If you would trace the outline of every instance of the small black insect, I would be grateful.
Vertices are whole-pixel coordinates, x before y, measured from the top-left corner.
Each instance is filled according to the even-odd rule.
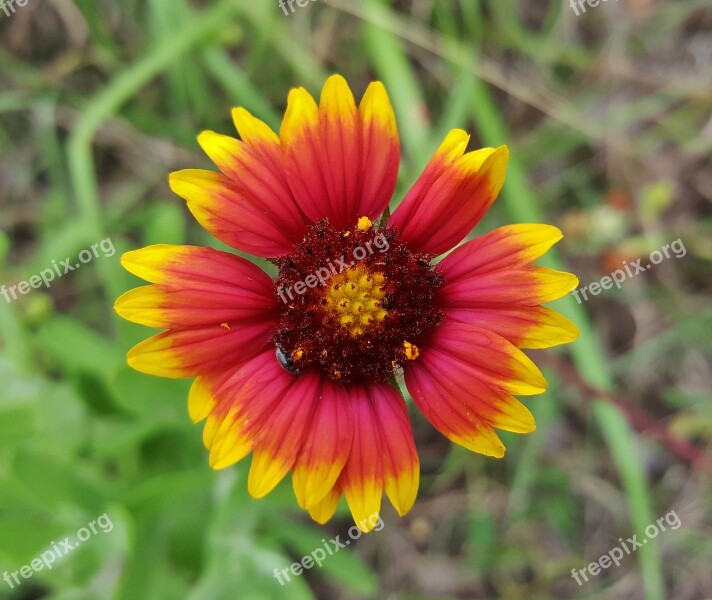
[[[276,348],[276,357],[278,362],[282,368],[286,371],[291,373],[296,376],[300,376],[300,369],[296,368],[293,360],[290,354],[278,346]]]

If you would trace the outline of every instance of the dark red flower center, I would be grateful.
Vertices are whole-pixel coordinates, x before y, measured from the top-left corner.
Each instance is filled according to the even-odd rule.
[[[443,284],[443,277],[431,264],[432,256],[411,252],[400,239],[397,229],[377,229],[364,216],[352,230],[338,231],[325,219],[310,227],[305,237],[292,253],[278,260],[279,274],[274,283],[275,293],[283,310],[276,327],[274,341],[283,362],[287,358],[290,368],[296,372],[311,367],[321,368],[334,380],[348,382],[357,380],[388,381],[406,361],[417,359],[423,336],[441,321],[442,314],[433,301],[436,290]]]

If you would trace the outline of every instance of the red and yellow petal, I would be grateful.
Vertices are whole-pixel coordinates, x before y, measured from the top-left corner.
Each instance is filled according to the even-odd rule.
[[[155,328],[187,329],[213,325],[218,325],[229,331],[235,328],[252,324],[256,321],[272,321],[276,315],[275,300],[266,295],[256,294],[254,290],[218,284],[197,284],[191,289],[186,282],[177,282],[174,284],[143,286],[128,291],[117,300],[116,310],[119,315],[132,322]],[[244,281],[236,280],[235,284],[240,284]]]
[[[458,247],[438,264],[438,270],[448,274],[448,280],[466,279],[493,271],[527,265],[544,255],[551,247],[563,238],[562,232],[554,226],[543,224],[514,224],[501,227],[480,236]]]
[[[351,386],[349,390],[354,418],[354,435],[351,451],[339,481],[355,523],[364,531],[370,531],[369,518],[380,513],[384,484],[383,462],[379,426],[369,388],[364,386]]]
[[[339,485],[337,482],[329,491],[324,498],[315,504],[308,506],[307,509],[312,519],[322,525],[329,521],[334,515],[338,506],[339,501],[341,497],[341,490]]]
[[[487,329],[505,338],[518,348],[527,349],[541,349],[572,342],[578,338],[579,332],[577,326],[570,320],[554,310],[543,306],[505,305],[497,306],[474,302],[466,308],[448,308],[444,311],[447,319]]]
[[[561,232],[553,226],[524,224],[502,227],[460,246],[439,263],[437,269],[444,274],[446,283],[438,290],[437,297],[448,319],[483,327],[501,335],[520,348],[543,348],[572,341],[578,336],[578,329],[573,323],[558,313],[538,305],[563,297],[578,285],[578,279],[570,274],[530,265],[562,237]]]
[[[206,419],[216,406],[217,402],[213,395],[212,382],[210,378],[205,376],[195,377],[189,393],[188,404],[188,411],[191,419],[195,424]]]
[[[420,176],[411,188],[397,210],[391,218],[390,223],[401,224],[409,219],[424,201],[429,191],[438,179],[444,176],[454,167],[456,163],[464,154],[470,139],[470,135],[465,130],[455,129],[449,132]],[[398,212],[398,219],[394,218]]]
[[[248,276],[262,279],[260,284],[263,290],[271,286],[269,278],[259,268],[247,261],[232,254],[205,247],[182,245],[158,244],[125,253],[121,258],[121,264],[129,272],[151,283],[170,283],[178,278],[203,283],[221,282],[229,285],[234,283],[235,277]]]
[[[354,437],[349,456],[339,481],[356,525],[366,533],[375,527],[374,518],[379,514],[384,490],[399,514],[403,515],[409,511],[415,501],[419,484],[420,466],[405,403],[397,390],[389,385],[379,383],[366,386],[356,386],[349,388],[354,416]]]
[[[280,133],[281,143],[287,157],[290,186],[295,196],[299,198],[304,212],[315,221],[326,217],[334,227],[343,229],[352,228],[360,217],[366,216],[374,220],[385,210],[395,188],[400,156],[400,149],[393,110],[384,88],[380,83],[372,83],[358,107],[347,83],[343,77],[335,75],[328,79],[323,89],[319,106],[304,88],[292,89]]]
[[[127,354],[128,364],[137,371],[156,376],[175,379],[190,377],[223,370],[243,362],[262,348],[272,336],[273,325],[270,321],[242,327],[238,329],[228,330],[218,325],[186,330],[171,330],[151,337],[133,347]]]
[[[384,483],[386,494],[400,516],[405,515],[412,507],[418,494],[420,471],[420,464],[406,405],[399,392],[393,387],[386,385],[379,385],[372,388],[373,407],[379,423],[380,445],[382,455]]]
[[[236,410],[231,410],[225,415],[219,417],[209,418],[205,426],[203,440],[205,445],[210,449],[209,464],[211,468],[218,470],[226,468],[238,462],[247,456],[254,448],[254,440],[241,421]]]
[[[306,372],[297,377],[292,377],[293,382],[288,391],[281,399],[279,406],[274,412],[268,426],[263,427],[255,439],[254,446],[254,453],[248,479],[248,490],[251,496],[260,498],[270,493],[292,468],[303,445],[306,433],[312,420],[321,385],[321,375],[313,372]]]
[[[534,306],[546,303],[562,297],[575,289],[579,280],[572,274],[532,265],[526,265],[522,267],[494,271],[466,279],[450,280],[440,288],[438,296],[446,307],[460,308],[469,306],[474,298],[483,303],[508,305],[514,303],[527,306]]]
[[[505,449],[494,430],[499,429],[521,433],[533,432],[535,425],[531,412],[513,396],[542,393],[547,386],[544,378],[530,359],[505,339],[489,331],[465,324],[446,321],[438,327],[416,361],[408,364],[405,371],[405,382],[417,406],[434,427],[451,440],[473,451],[496,457],[503,457]]]
[[[275,160],[279,161],[276,166],[282,167],[281,161],[278,157],[280,153],[276,149],[276,145],[280,144],[279,136],[266,123],[255,117],[245,109],[241,107],[237,107],[232,110],[233,122],[241,140],[269,160]]]
[[[362,183],[359,208],[361,212],[360,216],[366,215],[373,219],[381,214],[388,205],[394,193],[399,169],[400,155],[400,145],[395,115],[386,90],[381,82],[372,82],[364,94],[359,106],[361,121],[361,138],[362,166],[359,174]]]
[[[174,193],[186,200],[189,209],[199,223],[216,238],[237,249],[262,257],[276,257],[289,253],[305,233],[308,221],[301,211],[283,180],[283,174],[277,167],[265,162],[243,143],[207,131],[198,139],[206,151],[230,175],[197,169],[188,169],[171,173],[169,183]]]
[[[232,237],[254,246],[253,232],[267,231],[269,241],[281,245],[288,239],[287,248],[263,250],[268,256],[277,256],[291,249],[291,245],[301,240],[309,222],[292,193],[287,181],[285,157],[278,136],[264,123],[242,108],[235,108],[233,112],[233,119],[241,140],[208,131],[203,132],[198,139],[200,145],[221,171],[231,180],[234,204],[233,212],[242,212],[241,230],[232,230]],[[232,214],[232,220],[239,219],[240,215]],[[246,247],[234,246],[247,251]]]
[[[311,422],[305,432],[304,441],[299,455],[294,465],[292,473],[293,485],[298,504],[303,508],[313,507],[320,503],[333,489],[350,454],[354,432],[352,412],[349,395],[344,385],[335,383],[328,379],[324,379]]]
[[[263,348],[271,338],[277,309],[270,278],[255,265],[239,257],[207,248],[184,246],[158,245],[127,253],[121,259],[126,270],[155,283],[129,291],[117,300],[115,310],[122,317],[137,323],[169,330],[141,342],[128,353],[128,362],[134,368],[145,373],[172,378],[196,376],[226,369],[242,362]]]
[[[292,392],[297,380],[278,365],[272,347],[266,349],[243,363],[222,373],[196,378],[189,397],[189,414],[195,422],[206,419],[203,434],[203,441],[210,454],[210,466],[216,469],[224,468],[240,460],[256,448],[264,431],[269,432],[283,402]]]
[[[116,301],[115,308],[119,315],[132,322],[156,328],[188,328],[212,325],[218,325],[228,330],[246,323],[272,319],[276,317],[277,302],[270,277],[256,265],[238,256],[204,247],[164,245],[156,245],[123,254],[121,263],[128,271],[155,284],[136,288],[124,294]]]
[[[509,152],[506,146],[478,150],[463,155],[468,139],[467,133],[455,129],[446,138],[419,179],[389,220],[389,226],[399,229],[403,238],[414,251],[437,255],[444,253],[462,241],[483,216],[499,194],[504,181]]]

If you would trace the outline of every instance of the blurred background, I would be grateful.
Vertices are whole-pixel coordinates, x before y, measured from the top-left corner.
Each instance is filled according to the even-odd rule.
[[[0,598],[203,600],[401,599],[406,600],[600,598],[699,600],[712,597],[712,534],[709,453],[712,436],[712,161],[712,3],[708,0],[606,0],[570,5],[568,0],[332,0],[281,9],[276,0],[24,0],[0,4],[0,285],[31,284],[16,298],[0,296],[0,574]],[[547,222],[562,228],[565,238],[544,264],[574,272],[587,285],[670,244],[682,248],[619,286],[553,304],[577,322],[581,339],[560,350],[530,353],[549,379],[548,393],[524,400],[537,418],[538,430],[527,436],[503,435],[509,453],[500,461],[455,448],[414,411],[413,421],[422,464],[421,490],[414,509],[402,520],[384,503],[383,530],[368,534],[282,587],[272,575],[352,526],[345,504],[326,527],[318,526],[296,507],[289,478],[268,498],[255,502],[245,492],[249,459],[221,473],[209,469],[199,426],[190,424],[186,404],[189,383],[144,376],[127,368],[124,353],[151,331],[119,320],[111,309],[116,296],[139,283],[119,266],[120,253],[152,243],[189,243],[224,248],[201,229],[166,185],[169,171],[210,165],[195,140],[203,128],[231,135],[230,108],[240,104],[278,129],[289,89],[302,84],[315,94],[333,71],[346,75],[358,98],[373,78],[386,83],[399,120],[404,156],[394,208],[450,127],[472,131],[472,148],[509,144],[512,156],[503,195],[473,236],[509,222]],[[579,585],[571,575],[673,511],[681,523]],[[17,584],[11,574],[82,529],[107,522],[77,548]],[[62,272],[48,288],[30,278],[56,265]],[[79,257],[82,267],[63,274],[65,257]]]

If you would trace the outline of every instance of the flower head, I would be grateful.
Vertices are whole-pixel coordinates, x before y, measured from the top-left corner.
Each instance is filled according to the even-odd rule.
[[[370,529],[369,517],[379,512],[384,491],[401,516],[413,506],[419,483],[419,462],[406,405],[395,381],[401,373],[413,401],[433,426],[451,440],[471,450],[499,458],[505,451],[495,429],[524,433],[536,428],[531,413],[515,396],[542,393],[547,382],[522,349],[547,347],[575,340],[578,331],[571,321],[541,305],[571,292],[577,285],[575,276],[531,264],[563,236],[554,226],[507,225],[459,246],[495,200],[503,184],[508,155],[506,146],[466,152],[469,136],[461,130],[451,131],[392,216],[385,214],[396,186],[400,149],[394,113],[383,85],[371,83],[358,106],[344,78],[332,75],[324,85],[319,105],[303,88],[292,90],[279,135],[243,109],[234,109],[233,116],[240,140],[206,131],[197,139],[221,172],[186,170],[171,174],[170,184],[202,225],[217,238],[240,251],[275,260],[280,270],[274,280],[252,263],[236,255],[204,247],[157,245],[124,254],[122,265],[151,284],[125,293],[116,303],[117,312],[130,321],[166,330],[132,348],[127,359],[136,370],[164,377],[196,377],[189,396],[189,414],[195,422],[206,420],[203,436],[212,468],[225,468],[253,453],[247,488],[254,497],[266,496],[291,470],[296,501],[320,524],[330,519],[343,492],[358,527]],[[441,262],[434,260],[454,248]]]

